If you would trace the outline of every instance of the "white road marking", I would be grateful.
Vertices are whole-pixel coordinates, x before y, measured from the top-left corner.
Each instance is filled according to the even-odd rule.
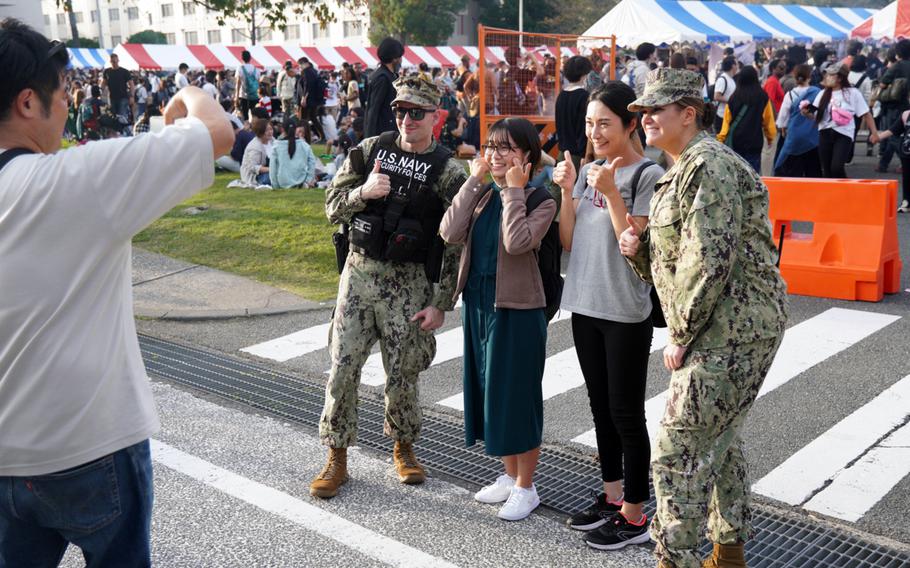
[[[895,439],[906,439],[906,426],[896,432],[876,449],[865,456],[850,468],[844,469],[883,436],[904,422],[910,412],[910,375],[889,388],[805,446],[753,485],[752,491],[792,505],[802,505],[835,516],[840,516],[835,500],[844,499],[842,515],[853,516],[866,504],[870,507],[910,470],[910,443],[905,443],[902,449],[892,447]],[[825,486],[830,479],[834,482],[813,498],[812,494]],[[898,478],[892,479],[901,467],[904,473]],[[898,459],[892,462],[885,460],[887,456]],[[850,487],[858,482],[860,487]]]
[[[453,564],[361,526],[290,495],[234,473],[157,440],[151,440],[152,457],[156,462],[263,510],[283,518],[390,566],[401,567],[423,567],[456,568]]]
[[[328,347],[328,335],[331,324],[330,322],[308,328],[265,342],[241,349],[241,351],[255,355],[260,357],[282,362]]]
[[[837,308],[832,308],[788,329],[758,396],[763,396],[786,383],[810,368],[846,349],[897,320],[900,316]],[[666,390],[645,402],[646,419],[650,438],[655,439],[670,391]],[[572,440],[596,448],[595,433],[591,430],[576,437]]]
[[[864,456],[856,463],[835,478],[831,485],[819,493],[805,504],[803,508],[856,523],[861,518],[905,477],[910,474],[910,423],[900,428]]]

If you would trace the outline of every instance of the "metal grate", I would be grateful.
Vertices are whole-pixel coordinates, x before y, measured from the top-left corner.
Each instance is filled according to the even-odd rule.
[[[314,429],[322,412],[324,387],[293,376],[248,363],[240,359],[214,354],[140,334],[140,344],[148,371],[153,375],[230,399]],[[757,531],[756,538],[747,544],[747,555],[752,568],[907,568],[910,564],[910,554],[865,541],[848,533],[763,510],[757,510],[754,521]],[[450,418],[425,415],[417,452],[422,462],[431,469],[480,486],[490,482],[501,472],[500,459],[485,455],[479,446],[465,449],[462,424]],[[590,503],[589,491],[599,488],[599,467],[592,458],[561,449],[543,447],[535,478],[542,504],[551,509],[568,515]],[[358,444],[376,450],[391,452],[393,442],[382,434],[384,411],[383,401],[379,397],[360,395]],[[646,506],[647,515],[654,513],[654,498]]]

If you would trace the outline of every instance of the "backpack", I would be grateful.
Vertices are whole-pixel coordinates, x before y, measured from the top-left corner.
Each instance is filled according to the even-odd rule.
[[[652,284],[650,293],[650,297],[652,304],[652,310],[650,316],[653,327],[658,328],[666,328],[667,324],[663,313],[659,298],[655,288]],[[637,193],[638,186],[642,173],[648,168],[656,163],[646,159],[635,171],[631,183],[631,199],[632,207],[634,207],[635,200]],[[631,208],[628,213],[631,215]]]
[[[877,98],[881,103],[894,103],[903,102],[907,97],[907,79],[903,77],[898,77],[893,79],[890,85],[882,86]]]
[[[246,98],[249,99],[258,98],[259,81],[256,77],[255,70],[250,74],[247,70],[247,64],[241,65],[241,72],[243,76],[244,83],[246,94]]]
[[[558,215],[556,215],[542,239],[536,255],[539,270],[544,290],[546,304],[545,311],[547,321],[551,320],[559,310],[564,282],[561,272],[561,263],[562,245],[559,238]],[[526,210],[528,215],[547,199],[555,199],[551,193],[544,187],[535,187],[526,200]],[[491,189],[492,185],[488,184],[483,190],[484,194]]]

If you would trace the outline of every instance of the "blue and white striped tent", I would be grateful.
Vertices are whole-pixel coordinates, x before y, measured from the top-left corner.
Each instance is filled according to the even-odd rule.
[[[658,44],[667,44],[687,42],[700,43],[738,43],[774,39],[804,43],[848,39],[851,30],[877,11],[863,8],[838,8],[792,5],[744,4],[729,2],[682,0],[622,0],[582,35],[597,37],[615,35],[619,45],[632,47],[646,41]]]
[[[108,63],[111,54],[113,50],[93,48],[66,48],[69,54],[71,67],[78,68],[104,68]]]

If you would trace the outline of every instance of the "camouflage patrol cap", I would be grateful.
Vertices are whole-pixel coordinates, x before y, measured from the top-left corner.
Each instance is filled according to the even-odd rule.
[[[435,83],[431,82],[420,76],[408,76],[397,79],[394,83],[397,92],[397,96],[392,103],[394,105],[400,102],[407,102],[422,107],[438,107],[441,97],[441,93]]]
[[[703,78],[701,74],[683,69],[660,68],[649,72],[643,95],[627,106],[630,111],[637,112],[644,108],[659,107],[668,105],[687,97],[702,99]]]

